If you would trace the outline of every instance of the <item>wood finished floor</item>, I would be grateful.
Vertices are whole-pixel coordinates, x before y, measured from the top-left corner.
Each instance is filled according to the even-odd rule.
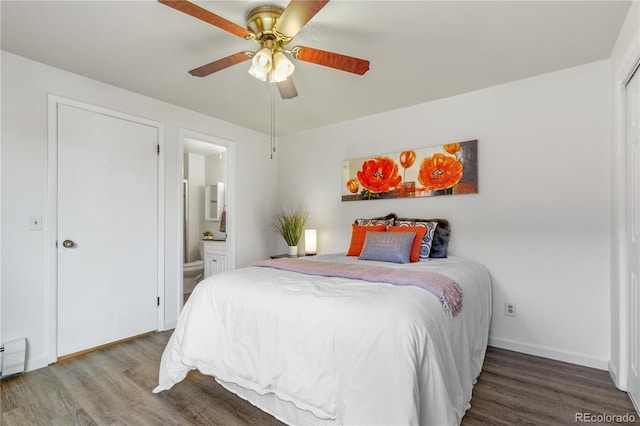
[[[159,359],[171,332],[150,334],[0,382],[2,425],[105,425],[110,424],[150,425],[282,425],[277,420],[219,386],[211,377],[191,372],[186,379],[167,392],[156,394],[150,393],[157,383]],[[462,425],[575,425],[575,412],[616,414],[632,414],[636,419],[635,424],[640,424],[638,417],[626,393],[617,391],[606,372],[497,349],[489,348],[482,373],[473,391],[472,407],[463,418]]]

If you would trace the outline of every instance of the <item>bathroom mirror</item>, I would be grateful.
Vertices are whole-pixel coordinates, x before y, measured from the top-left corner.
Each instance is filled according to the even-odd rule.
[[[209,185],[205,187],[205,220],[210,221],[220,221],[224,204],[224,184],[218,181],[217,185]]]

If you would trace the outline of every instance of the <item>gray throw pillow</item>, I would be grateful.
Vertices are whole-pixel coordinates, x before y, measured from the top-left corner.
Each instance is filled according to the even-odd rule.
[[[363,248],[361,253],[358,259],[365,260],[370,260],[397,263],[409,263],[412,244],[416,234],[415,232],[367,232]]]

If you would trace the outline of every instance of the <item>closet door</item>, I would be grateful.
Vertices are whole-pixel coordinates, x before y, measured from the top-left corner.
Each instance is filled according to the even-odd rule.
[[[627,213],[627,228],[628,268],[629,288],[630,340],[630,357],[628,391],[637,408],[640,407],[640,71],[636,70],[635,74],[627,85]]]
[[[158,263],[158,154],[158,128],[74,106],[57,104],[58,124],[58,341],[57,356],[63,356],[157,329]]]

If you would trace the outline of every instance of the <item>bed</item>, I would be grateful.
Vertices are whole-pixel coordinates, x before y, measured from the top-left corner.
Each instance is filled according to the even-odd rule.
[[[491,279],[486,267],[474,261],[456,256],[404,263],[374,260],[342,253],[309,257],[258,262],[248,267],[210,277],[198,284],[184,307],[177,325],[162,356],[157,392],[168,390],[194,369],[214,377],[221,385],[287,424],[448,425],[459,424],[470,404],[472,388],[482,368],[487,343],[491,309]],[[304,272],[305,268],[320,270],[376,271],[371,275],[379,277],[395,274],[405,276],[429,275],[455,284],[462,297],[462,304],[449,300],[439,290],[451,287],[450,283],[431,290],[412,283],[389,284],[384,277],[373,282],[358,278]],[[360,255],[364,253],[373,232],[367,232]]]

